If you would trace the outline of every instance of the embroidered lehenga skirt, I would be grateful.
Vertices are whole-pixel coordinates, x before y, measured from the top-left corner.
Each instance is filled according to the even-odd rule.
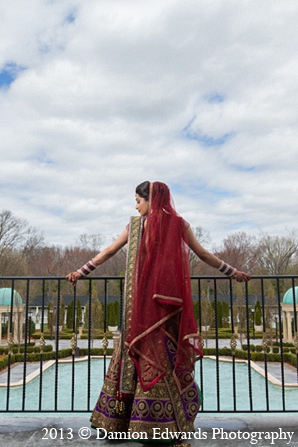
[[[91,427],[103,429],[110,433],[120,432],[131,433],[147,433],[147,439],[155,439],[167,440],[168,432],[192,432],[194,428],[194,420],[198,412],[200,404],[200,394],[195,382],[184,394],[180,394],[172,373],[173,359],[176,349],[168,338],[167,345],[168,361],[166,377],[144,392],[137,379],[134,365],[130,359],[130,366],[123,371],[120,352],[121,348],[120,342],[111,360],[100,396],[91,416]],[[132,388],[128,393],[119,392],[119,380],[124,371],[125,375],[122,379],[123,387]],[[162,437],[163,432],[167,436]]]
[[[138,379],[135,367],[128,354],[128,349],[123,342],[126,332],[131,321],[130,316],[131,309],[130,307],[135,260],[139,241],[141,234],[140,218],[135,218],[131,220],[128,244],[128,252],[125,285],[123,322],[122,333],[110,363],[103,387],[91,416],[91,427],[103,430],[108,433],[146,433],[146,439],[167,441],[167,432],[194,432],[194,421],[200,406],[200,393],[197,385],[193,381],[184,393],[179,393],[179,388],[174,378],[173,369],[176,347],[170,335],[166,337],[166,374],[164,378],[156,383],[147,391],[143,391]]]

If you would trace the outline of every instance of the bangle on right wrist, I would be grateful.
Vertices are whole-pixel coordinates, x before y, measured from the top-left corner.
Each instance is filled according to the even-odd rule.
[[[79,273],[83,276],[87,276],[88,275],[93,271],[95,270],[97,266],[95,264],[92,259],[83,266],[79,269],[76,271]]]

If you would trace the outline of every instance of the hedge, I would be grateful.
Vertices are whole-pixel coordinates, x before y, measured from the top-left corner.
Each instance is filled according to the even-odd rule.
[[[289,353],[285,353],[283,356],[284,361],[294,366],[297,366],[297,359],[296,355]],[[281,362],[281,354],[267,353],[266,358],[268,362]],[[264,361],[265,359],[265,354],[261,352],[252,352],[250,356],[252,361]],[[235,349],[235,357],[239,359],[248,360],[248,352],[240,349]],[[232,350],[228,348],[218,349],[218,356],[232,356]],[[204,355],[211,355],[216,356],[216,348],[203,348]]]
[[[64,339],[69,340],[72,338],[73,334],[73,332],[60,332],[59,335],[59,340],[63,340]],[[35,333],[31,335],[31,338],[34,338],[35,340],[39,340],[41,335],[40,333]],[[105,335],[101,333],[101,334],[94,336],[93,339],[103,339],[104,336]],[[46,333],[44,333],[44,339],[47,340],[51,339],[50,334]],[[83,339],[89,339],[88,334],[82,334],[80,338]],[[113,335],[108,333],[106,336],[107,339],[113,339]],[[52,339],[54,340],[56,339],[55,335],[57,334],[55,333],[52,334]],[[225,338],[227,337],[222,337]]]
[[[40,346],[27,346],[27,354],[36,353],[40,353]],[[49,352],[53,350],[53,346],[51,345],[45,345],[43,351],[45,352]],[[12,351],[13,354],[18,354],[18,346],[13,346]],[[8,355],[8,348],[3,348],[1,351],[2,355]],[[21,345],[20,348],[20,353],[24,353],[24,349],[25,349],[24,345]]]
[[[26,358],[26,362],[39,362],[41,357],[40,353],[34,352],[36,353],[27,353]],[[60,359],[72,356],[72,348],[66,348],[58,351],[58,358]],[[11,364],[18,362],[24,362],[24,353],[16,353],[11,355]],[[43,361],[54,360],[56,359],[56,351],[52,351],[48,352],[43,352]],[[103,348],[92,348],[89,353],[93,356],[103,356],[104,352]],[[10,356],[6,355],[0,359],[0,370],[7,366],[9,357]],[[88,348],[79,348],[79,356],[88,356]],[[115,350],[113,348],[108,348],[106,351],[106,355],[111,356]]]
[[[90,355],[98,356],[102,356],[104,355],[104,351],[103,348],[92,348],[90,351]],[[88,348],[79,348],[79,352],[81,356],[87,356],[88,354]],[[110,355],[109,356],[113,354],[114,350],[113,348],[107,348],[106,353],[106,355]]]
[[[217,352],[219,356],[233,357],[231,348],[224,348],[216,350],[216,348],[203,348],[204,355],[210,355],[217,356]],[[283,360],[288,363],[296,367],[297,365],[297,357],[295,353],[285,352],[283,355]],[[267,362],[281,362],[281,355],[278,353],[268,353],[266,356]],[[265,353],[261,352],[251,352],[250,355],[252,361],[265,361]],[[26,358],[27,362],[36,362],[40,361],[41,355],[37,352],[33,353],[27,353]],[[58,351],[58,359],[69,357],[72,355],[72,348],[66,348]],[[248,352],[240,349],[235,349],[235,358],[246,360],[248,359]],[[56,359],[56,351],[43,352],[43,361],[54,360]],[[16,354],[11,354],[11,364],[24,361],[24,353]],[[92,348],[89,354],[96,356],[100,356],[104,355],[103,348]],[[8,355],[6,355],[0,359],[0,370],[4,368],[8,365]],[[79,348],[79,352],[80,356],[88,356],[88,348]],[[113,348],[108,348],[106,351],[106,355],[113,355]]]

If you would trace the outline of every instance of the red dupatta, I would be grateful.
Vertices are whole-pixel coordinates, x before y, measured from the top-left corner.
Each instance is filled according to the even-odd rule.
[[[166,375],[168,358],[167,351],[167,343],[169,339],[176,348],[174,370],[174,375],[181,393],[189,388],[193,382],[194,363],[202,354],[202,349],[193,312],[193,302],[191,293],[189,263],[189,249],[187,243],[187,229],[185,221],[177,214],[172,205],[169,188],[163,182],[150,183],[149,210],[144,231],[137,256],[132,298],[132,309],[130,330],[125,344],[129,347],[129,354],[136,367],[141,387],[146,391]]]

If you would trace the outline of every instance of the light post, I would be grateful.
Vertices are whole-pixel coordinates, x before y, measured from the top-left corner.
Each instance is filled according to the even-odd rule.
[[[50,340],[52,340],[53,322],[53,308],[51,307],[49,311],[50,313]]]
[[[255,323],[254,325],[255,319],[255,308],[253,305],[251,309],[252,317],[253,333],[253,339],[255,339]]]
[[[33,312],[30,310],[28,311],[29,325],[29,344],[30,346],[31,334],[31,324]]]

